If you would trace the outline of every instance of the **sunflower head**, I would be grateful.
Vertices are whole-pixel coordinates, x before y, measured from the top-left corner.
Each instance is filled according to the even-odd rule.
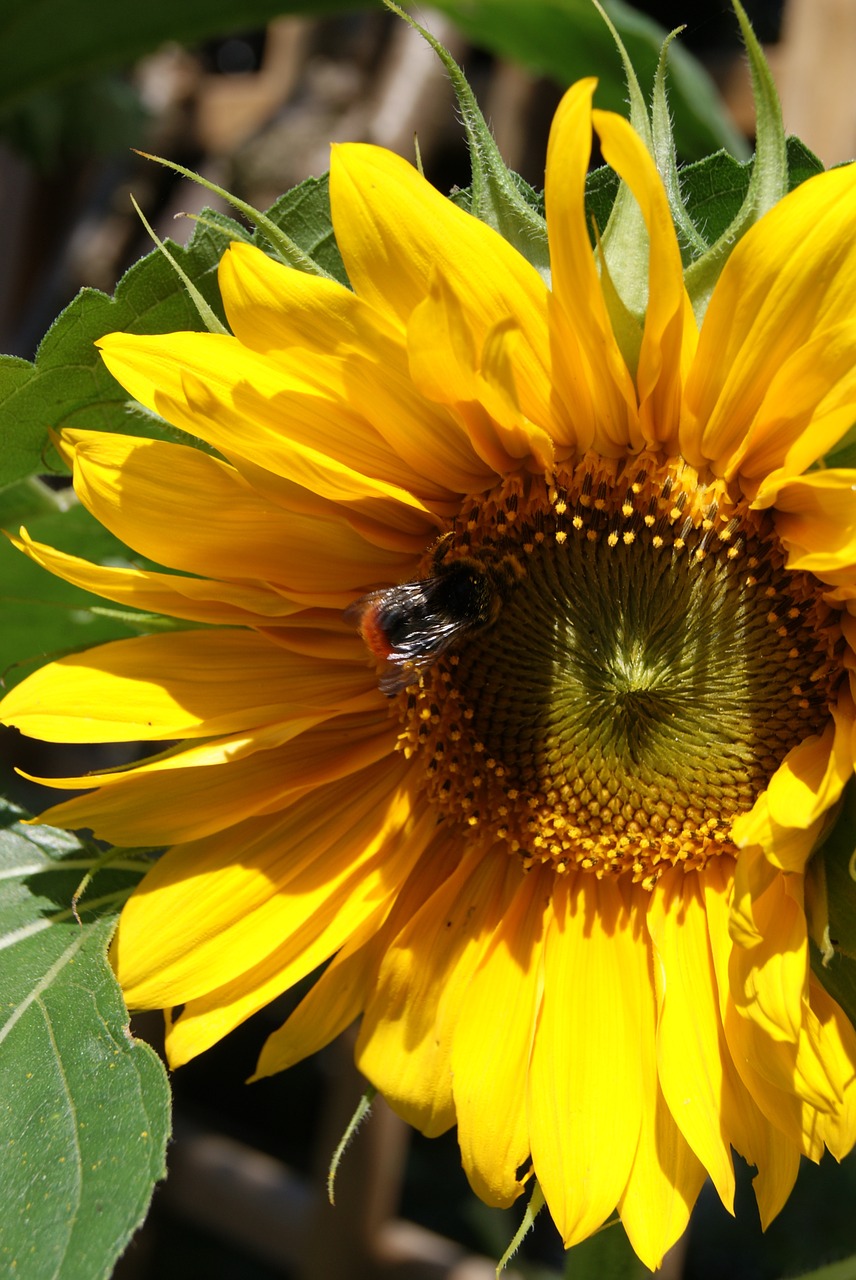
[[[349,285],[289,267],[243,243],[227,250],[218,268],[228,333],[109,334],[99,343],[107,366],[134,399],[208,448],[78,429],[61,434],[80,500],[112,531],[165,571],[95,566],[20,535],[20,548],[55,573],[108,597],[202,625],[108,645],[49,664],[4,699],[4,717],[30,735],[69,741],[174,740],[171,748],[127,770],[52,783],[86,791],[42,816],[120,844],[168,847],[124,909],[112,956],[131,1007],[167,1009],[169,1058],[178,1066],[326,961],[323,976],[261,1052],[259,1076],[285,1068],[361,1017],[357,1063],[398,1112],[429,1135],[457,1124],[466,1175],[486,1202],[506,1206],[536,1181],[568,1247],[618,1211],[638,1255],[653,1267],[683,1230],[705,1177],[732,1208],[735,1150],[757,1168],[755,1190],[765,1224],[785,1203],[802,1155],[845,1154],[856,1140],[856,1033],[811,970],[806,902],[810,858],[832,825],[854,765],[856,470],[819,465],[856,418],[856,168],[835,169],[770,202],[775,155],[721,244],[687,245],[684,205],[649,150],[650,126],[593,108],[594,80],[569,89],[554,118],[546,167],[546,224],[508,188],[510,237],[437,193],[407,161],[371,145],[335,147],[330,178],[332,221]],[[610,221],[591,235],[585,189],[593,138],[622,185]]]

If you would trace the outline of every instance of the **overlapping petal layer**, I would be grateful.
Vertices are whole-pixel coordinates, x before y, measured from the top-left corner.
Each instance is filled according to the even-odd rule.
[[[684,1229],[705,1176],[730,1210],[734,1199],[733,1149],[757,1167],[755,1189],[764,1225],[783,1207],[803,1155],[845,1154],[856,1142],[856,1034],[810,970],[804,872],[853,772],[856,717],[847,674],[856,667],[856,471],[808,469],[856,419],[856,168],[807,181],[744,236],[726,264],[699,334],[686,293],[666,193],[643,143],[624,120],[592,108],[593,81],[581,81],[562,100],[551,133],[545,194],[553,287],[497,233],[439,195],[411,165],[375,146],[336,147],[331,170],[332,219],[353,290],[288,269],[243,243],[225,253],[219,279],[232,334],[110,335],[100,343],[107,365],[133,397],[216,451],[79,429],[60,436],[80,499],[107,528],[164,569],[95,566],[19,535],[18,546],[54,573],[101,596],[210,627],[125,641],[56,660],[5,696],[2,715],[29,735],[65,742],[143,741],[174,744],[134,767],[59,781],[86,793],[51,808],[44,819],[124,844],[171,845],[126,905],[113,960],[133,1007],[169,1008],[167,1050],[174,1065],[188,1060],[316,967],[330,961],[315,987],[263,1048],[256,1074],[276,1072],[323,1045],[362,1013],[357,1062],[401,1115],[430,1135],[458,1124],[463,1163],[473,1188],[492,1205],[508,1205],[536,1178],[568,1246],[596,1230],[617,1207],[639,1257],[653,1267]],[[671,856],[689,800],[655,811],[663,841],[646,878],[546,853],[543,834],[517,850],[502,827],[480,835],[476,796],[505,765],[478,742],[473,754],[486,764],[453,817],[435,780],[478,708],[465,708],[444,742],[430,738],[444,713],[426,697],[420,727],[408,736],[406,693],[388,702],[378,690],[376,666],[342,611],[360,596],[434,574],[438,537],[476,554],[481,504],[513,527],[527,484],[543,483],[563,520],[550,544],[561,548],[625,466],[628,520],[647,465],[675,464],[625,539],[608,530],[615,554],[683,512],[694,467],[710,531],[736,511],[776,547],[772,596],[793,575],[792,618],[805,596],[822,600],[831,640],[802,682],[830,690],[818,724],[765,762],[766,784],[710,826],[726,839],[698,859]],[[647,228],[648,298],[635,343],[617,334],[602,245],[592,245],[583,197],[593,128]],[[648,799],[614,800],[605,755],[566,789],[576,797],[599,787],[599,822],[628,841]],[[537,654],[528,634],[513,662],[535,710],[510,711],[502,743],[533,733],[558,699],[537,699]],[[557,637],[564,619],[549,612],[561,575],[549,569],[539,606]],[[500,699],[503,679],[470,663],[480,698]],[[776,718],[787,735],[795,714],[792,704],[758,713],[757,739]],[[627,618],[616,577],[601,588],[607,617]],[[412,618],[374,617],[379,648]],[[641,659],[614,643],[634,695]],[[572,504],[555,478],[590,469]],[[526,544],[503,570],[525,575]],[[648,568],[636,584],[645,611]],[[557,642],[551,672],[569,657]],[[557,848],[569,820],[550,827]],[[540,520],[531,545],[548,545]]]

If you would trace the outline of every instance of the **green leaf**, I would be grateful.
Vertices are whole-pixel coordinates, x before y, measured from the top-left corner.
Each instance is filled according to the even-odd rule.
[[[602,1228],[595,1234],[567,1252],[564,1273],[567,1280],[641,1280],[651,1274],[634,1252],[619,1221],[615,1220]]]
[[[72,426],[150,435],[172,434],[169,428],[147,414],[128,415],[126,393],[105,369],[93,342],[115,329],[141,334],[203,328],[199,316],[181,281],[157,249],[130,269],[118,284],[113,300],[95,289],[84,289],[55,322],[41,344],[34,363],[11,357],[0,357],[0,489],[33,474],[62,468],[49,440],[48,429]],[[331,232],[327,179],[308,179],[276,202],[268,216],[305,252],[340,280],[345,273]],[[249,232],[228,218],[207,212],[186,248],[167,242],[174,257],[221,319],[224,315],[216,281],[217,264],[229,242],[233,239],[255,240]]]
[[[5,690],[13,686],[46,658],[138,633],[128,620],[102,609],[103,600],[48,573],[15,548],[6,538],[0,538],[0,608],[4,617],[0,633],[0,679]],[[37,540],[99,563],[129,565],[132,557],[128,550],[76,502],[67,512],[45,515],[26,520],[28,531]]]
[[[127,1012],[105,956],[117,909],[145,865],[127,858],[99,876],[80,905],[80,924],[69,909],[77,885],[98,856],[67,833],[15,824],[15,813],[6,809],[0,832],[0,1154],[0,1176],[4,1201],[0,1261],[3,1273],[33,1280],[97,1280],[108,1275],[146,1211],[155,1181],[164,1175],[165,1146],[169,1133],[169,1094],[164,1068],[151,1049],[129,1035]]]
[[[621,61],[610,34],[590,0],[448,0],[435,0],[435,6],[450,15],[475,43],[566,85],[584,76],[598,75],[597,105],[626,115],[626,90]],[[698,62],[680,45],[673,46],[669,58],[670,99],[675,117],[675,139],[679,150],[685,158],[697,158],[722,146],[744,158],[747,146],[724,112],[712,82]],[[610,0],[604,5],[627,49],[646,97],[650,96],[665,29],[621,0]]]
[[[787,140],[788,172],[788,191],[792,190],[808,179],[824,171],[823,163],[800,139],[790,135]]]
[[[712,244],[722,236],[737,217],[746,198],[755,161],[740,163],[723,150],[703,159],[681,167],[678,175],[685,205],[696,227],[708,244]],[[824,170],[822,164],[798,138],[791,137],[787,139],[788,190],[792,190],[810,177]]]
[[[836,952],[827,965],[823,964],[820,954],[812,944],[811,955],[812,969],[819,981],[841,1007],[851,1022],[856,1024],[856,960],[840,952]]]
[[[329,174],[316,178],[309,178],[281,196],[267,212],[268,217],[278,226],[286,230],[295,243],[330,276],[346,286],[349,282],[333,231],[329,197]]]
[[[146,128],[146,114],[136,89],[117,73],[93,75],[85,80],[30,94],[4,111],[0,105],[0,133],[14,149],[23,154],[40,169],[49,171],[65,160],[89,158],[93,155],[114,155],[138,143]]]
[[[86,78],[95,70],[125,64],[169,41],[192,44],[213,36],[264,26],[269,20],[288,12],[315,16],[365,6],[365,0],[180,0],[149,0],[144,4],[127,4],[109,0],[38,0],[5,0],[0,10],[0,110],[41,88]]]
[[[856,468],[856,426],[855,424],[837,444],[832,452],[825,457],[824,466],[832,468]]]
[[[824,859],[828,900],[830,938],[836,949],[856,962],[856,881],[853,876],[853,861],[856,854],[856,783],[850,781],[845,789],[842,806],[831,832],[825,841],[819,855]]]
[[[595,247],[594,225],[601,235],[608,222],[619,188],[618,174],[607,166],[603,166],[587,174],[585,190],[585,203],[586,221],[592,246]]]
[[[35,477],[30,477],[0,492],[0,529],[16,530],[20,524],[41,516],[56,514],[66,509],[69,505],[67,490],[57,490]]]
[[[807,1273],[799,1272],[800,1280],[852,1280],[856,1273],[856,1254],[849,1257],[811,1271]]]
[[[851,780],[846,786],[842,805],[834,826],[816,857],[822,859],[827,901],[829,939],[835,951],[828,963],[824,965],[820,952],[812,946],[812,966],[818,979],[843,1008],[852,1022],[856,1023],[856,884],[851,871],[856,848],[856,784]]]

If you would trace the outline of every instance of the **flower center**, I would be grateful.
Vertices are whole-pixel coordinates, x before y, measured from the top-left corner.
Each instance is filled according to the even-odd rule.
[[[424,762],[427,791],[444,819],[458,821],[489,842],[502,841],[526,862],[551,861],[560,871],[574,864],[601,874],[625,871],[651,885],[664,865],[703,866],[712,854],[735,851],[730,836],[733,818],[750,809],[789,750],[824,727],[840,671],[840,629],[813,575],[789,571],[769,513],[752,511],[719,480],[704,484],[684,461],[643,455],[628,461],[590,458],[548,480],[518,476],[468,503],[424,571],[480,580],[478,621],[466,614],[456,640],[414,670],[397,701],[403,721],[400,747]]]

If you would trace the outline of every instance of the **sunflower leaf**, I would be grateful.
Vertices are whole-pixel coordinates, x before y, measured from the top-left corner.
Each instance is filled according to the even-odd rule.
[[[138,633],[130,620],[101,611],[105,601],[48,573],[19,551],[5,538],[0,537],[0,601],[5,619],[0,630],[0,674],[5,690],[18,683],[33,667],[51,656]],[[125,565],[140,564],[112,535],[75,501],[67,511],[24,516],[29,533],[37,540],[96,562]],[[2,520],[4,526],[15,530],[22,520]]]
[[[570,1249],[566,1255],[565,1275],[570,1280],[639,1280],[651,1274],[636,1255],[619,1220],[614,1219],[605,1224],[597,1233]]]
[[[831,468],[856,468],[856,424],[846,435],[839,441],[831,452],[825,456],[824,465]]]
[[[170,435],[153,417],[128,414],[126,393],[108,373],[93,343],[108,332],[156,333],[203,328],[196,307],[168,261],[156,249],[129,269],[117,286],[113,299],[95,289],[84,289],[60,315],[46,335],[33,363],[15,357],[0,357],[0,490],[34,474],[63,470],[49,439],[48,429],[73,426],[149,435]],[[298,247],[324,271],[341,280],[345,275],[332,233],[326,178],[307,180],[278,200],[267,214],[271,222],[285,230]],[[255,240],[250,233],[229,219],[209,211],[199,222],[187,248],[166,241],[172,255],[221,320],[224,316],[216,279],[218,261],[232,238]]]
[[[851,1255],[836,1262],[821,1266],[808,1272],[799,1272],[799,1280],[852,1280],[856,1272],[856,1253]]]
[[[129,859],[99,875],[80,905],[80,924],[75,920],[70,903],[84,873],[100,856],[65,832],[21,826],[13,809],[0,810],[0,1006],[2,1010],[0,1066],[0,1176],[4,1190],[3,1269],[36,1280],[96,1280],[107,1275],[145,1214],[155,1181],[164,1175],[164,1153],[169,1131],[168,1087],[162,1065],[150,1048],[129,1035],[126,1008],[104,954],[120,903],[140,874]]]
[[[719,151],[702,160],[681,167],[677,174],[683,203],[702,242],[709,246],[720,239],[737,218],[746,199],[755,162],[740,163],[725,151]],[[823,170],[823,165],[798,138],[790,136],[787,140],[788,190],[793,190],[804,181]]]

